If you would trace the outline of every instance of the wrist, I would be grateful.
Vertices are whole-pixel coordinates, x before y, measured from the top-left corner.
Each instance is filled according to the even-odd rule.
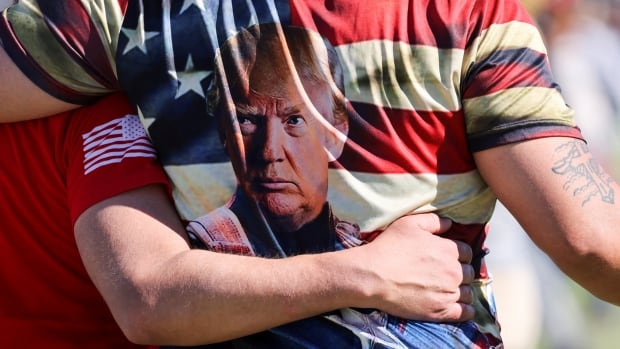
[[[322,254],[317,260],[318,268],[323,271],[327,283],[331,285],[329,292],[337,308],[353,307],[368,308],[376,308],[381,294],[380,284],[381,284],[379,275],[372,269],[368,259],[361,253],[364,248],[363,246],[340,251]]]

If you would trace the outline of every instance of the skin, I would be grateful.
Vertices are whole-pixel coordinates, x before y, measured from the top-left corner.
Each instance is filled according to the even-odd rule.
[[[468,264],[471,260],[471,250],[467,245],[435,236],[450,228],[450,221],[431,214],[409,216],[399,219],[374,241],[364,246],[336,252],[302,255],[281,259],[269,259],[216,253],[203,250],[191,250],[183,237],[184,229],[164,191],[160,186],[150,185],[105,200],[86,210],[75,223],[76,241],[88,272],[108,304],[117,322],[128,338],[137,343],[173,343],[179,345],[195,345],[227,340],[328,311],[345,307],[377,308],[399,316],[435,321],[461,320],[473,317],[471,289],[467,286],[474,279],[473,269]],[[403,263],[417,268],[401,268]]]
[[[120,195],[93,206],[82,215],[76,225],[76,238],[89,272],[104,296],[117,320],[130,339],[139,342],[173,342],[183,344],[205,343],[235,337],[331,309],[353,306],[377,308],[404,317],[431,320],[461,319],[470,317],[474,310],[460,302],[468,302],[470,289],[459,285],[471,281],[473,276],[467,266],[445,263],[458,260],[460,245],[411,228],[411,217],[401,218],[374,242],[359,248],[325,254],[300,256],[278,260],[249,259],[241,256],[215,255],[205,251],[190,251],[180,237],[175,244],[168,241],[175,231],[180,234],[183,227],[162,228],[161,217],[167,216],[154,208],[167,200],[163,192],[153,193],[154,188],[145,188]],[[583,173],[578,170],[559,171],[558,164],[562,159],[589,160],[591,155],[583,142],[563,137],[550,137],[512,144],[475,153],[474,158],[483,177],[537,245],[568,275],[599,298],[620,306],[617,287],[620,283],[620,234],[615,233],[620,223],[618,201],[595,196],[589,199],[571,186],[571,177]],[[615,194],[620,188],[603,172],[581,180],[593,185],[603,180]],[[572,158],[566,150],[576,144],[586,151]],[[196,323],[204,324],[204,332],[194,330]],[[397,268],[403,262],[418,268]],[[168,202],[167,215],[176,215]],[[372,259],[373,265],[361,263]],[[246,317],[250,310],[256,317]],[[185,297],[177,297],[182,290]]]
[[[394,314],[414,318],[426,311],[428,319],[437,320],[465,310],[460,303],[447,308],[438,299],[465,299],[466,287],[457,292],[437,292],[438,289],[449,289],[441,278],[452,275],[448,283],[459,284],[465,280],[451,268],[442,269],[446,261],[458,257],[459,245],[415,229],[412,220],[422,217],[410,216],[399,219],[373,242],[362,247],[333,253],[300,256],[279,260],[267,260],[228,255],[214,255],[205,251],[190,251],[180,237],[174,247],[166,241],[175,235],[161,231],[159,218],[167,215],[154,209],[164,200],[165,193],[147,187],[105,201],[87,210],[76,223],[76,237],[88,268],[122,327],[133,340],[168,340],[187,329],[192,319],[208,324],[218,324],[219,333],[198,333],[192,329],[183,339],[194,344],[204,340],[220,340],[344,306],[375,307]],[[570,276],[597,296],[614,304],[620,304],[616,285],[620,284],[620,236],[614,232],[620,221],[617,200],[594,196],[589,198],[569,185],[573,176],[586,172],[579,170],[560,170],[559,164],[566,158],[581,164],[592,157],[584,143],[570,138],[552,137],[503,146],[473,154],[483,177],[536,243]],[[599,193],[618,192],[619,186],[603,172],[596,175],[590,170],[591,177],[583,176],[585,184],[608,183],[608,188]],[[184,275],[169,266],[179,264],[200,266]],[[408,275],[399,267],[402,263],[419,266]],[[202,299],[194,290],[183,285],[204,285]],[[577,146],[586,151],[574,154],[566,150]],[[256,310],[257,317],[246,317],[248,309]],[[186,297],[175,297],[180,287],[185,290]],[[425,274],[425,267],[435,264],[436,270]],[[432,247],[436,252],[428,256],[421,252]],[[151,221],[136,229],[135,221]],[[175,214],[171,206],[166,208],[168,217]],[[305,302],[283,302],[283,300],[305,299]],[[419,301],[423,294],[430,295],[426,302]],[[376,261],[372,266],[360,262],[367,260]],[[424,225],[438,218],[431,215]],[[504,181],[509,172],[512,180]],[[356,256],[347,260],[347,253]],[[438,248],[441,241],[447,245]],[[180,234],[182,226],[175,229]]]
[[[115,317],[129,338],[137,342],[192,344],[227,339],[328,310],[350,306],[372,307],[405,317],[444,321],[471,317],[473,310],[457,301],[468,302],[467,288],[458,286],[471,280],[470,269],[457,262],[461,250],[460,261],[467,261],[463,246],[427,233],[441,231],[437,217],[430,216],[430,226],[412,224],[413,217],[401,218],[374,242],[358,248],[326,254],[299,256],[276,261],[190,250],[181,236],[183,229],[163,190],[157,187],[147,186],[106,200],[88,209],[76,223],[76,239],[88,270]],[[620,234],[616,233],[620,220],[620,208],[616,199],[609,201],[596,195],[588,200],[571,186],[571,176],[589,173],[578,170],[558,171],[558,161],[567,157],[566,149],[581,141],[560,137],[550,137],[511,144],[475,153],[474,158],[485,181],[542,250],[546,252],[564,272],[600,298],[620,306]],[[0,76],[13,84],[0,84],[0,121],[13,121],[45,116],[75,107],[51,97],[29,82],[0,48]],[[602,178],[616,194],[619,186],[603,172],[579,180],[595,185]],[[590,153],[585,151],[572,160],[589,159]],[[396,268],[403,263],[418,266],[414,268]],[[362,262],[372,260],[373,266]]]
[[[620,205],[614,194],[619,193],[619,186],[596,162],[585,143],[571,138],[551,137],[503,146],[474,154],[475,159],[481,173],[498,197],[515,217],[535,243],[569,276],[596,296],[613,304],[620,305],[620,295],[617,291],[620,284],[620,234],[616,233],[620,222]],[[504,180],[509,175],[512,181]]]
[[[219,91],[230,91],[230,98],[216,94],[217,116],[226,116],[223,120],[223,129],[227,128],[228,120],[237,120],[245,156],[236,162],[245,164],[236,171],[244,191],[258,203],[271,227],[278,232],[296,231],[318,216],[327,199],[328,177],[328,162],[340,156],[348,130],[348,117],[342,109],[343,100],[342,96],[341,69],[335,51],[315,52],[308,47],[324,47],[325,43],[319,38],[301,30],[289,31],[286,37],[281,37],[273,27],[263,27],[260,34],[245,32],[232,39],[225,44],[219,57],[221,65],[216,74]],[[233,144],[237,132],[229,130],[227,138],[232,140],[228,146]],[[231,158],[235,158],[235,151],[229,147]],[[231,107],[222,107],[228,103]]]
[[[240,99],[245,102],[235,104],[245,147],[248,153],[247,170],[242,182],[243,188],[259,203],[273,228],[279,231],[295,231],[319,215],[327,196],[327,167],[329,160],[327,147],[336,141],[327,138],[335,138],[316,118],[313,108],[305,103],[290,79],[278,86],[267,79],[254,78],[250,81],[267,82],[254,84],[248,93]],[[316,83],[303,86],[320,114],[332,119],[332,98],[329,90]],[[261,67],[266,65],[256,64]]]
[[[283,259],[268,259],[215,253],[204,250],[191,250],[185,238],[185,230],[164,188],[154,185],[146,185],[102,201],[87,209],[77,220],[74,227],[76,242],[86,268],[123,332],[133,342],[147,344],[195,345],[227,340],[328,311],[348,307],[377,308],[398,316],[429,321],[463,321],[473,318],[471,283],[474,277],[471,248],[467,244],[438,237],[450,228],[450,221],[430,214],[403,217],[395,222],[374,241],[361,247],[335,252],[299,256]],[[78,107],[53,98],[30,82],[9,59],[0,46],[0,77],[12,84],[0,84],[0,121],[9,122],[43,117]],[[416,268],[400,268],[405,263]]]
[[[76,239],[88,271],[110,307],[113,314],[129,338],[137,342],[192,344],[227,339],[328,310],[351,306],[372,307],[405,317],[444,321],[471,317],[473,310],[459,301],[468,303],[468,288],[458,286],[471,281],[471,269],[459,263],[469,261],[465,246],[427,233],[443,231],[450,222],[440,222],[436,216],[405,217],[396,221],[372,243],[358,248],[331,253],[270,260],[190,250],[181,235],[184,230],[162,188],[147,186],[97,203],[80,216],[75,227]],[[620,235],[616,232],[620,223],[620,208],[617,199],[608,200],[596,195],[588,199],[573,187],[574,178],[593,186],[601,180],[616,194],[620,187],[604,173],[576,167],[560,170],[557,163],[563,159],[585,160],[591,157],[584,143],[569,138],[551,137],[510,144],[475,153],[474,158],[485,181],[542,250],[546,252],[564,272],[601,299],[620,305]],[[0,48],[0,77],[12,84],[0,84],[0,121],[15,121],[47,116],[76,106],[55,99],[38,88],[24,76]],[[566,150],[576,143],[587,150],[572,158]],[[405,263],[417,268],[398,268]],[[425,217],[426,221],[412,222]]]
[[[10,122],[40,118],[66,111],[78,108],[79,106],[61,101],[53,97],[41,89],[28,79],[15,65],[10,59],[0,45],[0,75],[4,81],[11,81],[11,84],[0,84],[0,96],[2,96],[2,106],[0,112],[0,122]],[[29,97],[37,103],[27,103],[20,93],[13,93],[17,91],[27,92]]]

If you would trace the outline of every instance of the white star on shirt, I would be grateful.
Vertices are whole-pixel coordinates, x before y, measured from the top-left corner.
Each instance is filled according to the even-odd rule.
[[[175,100],[182,96],[191,91],[195,92],[203,98],[205,98],[204,92],[200,83],[203,80],[213,73],[210,71],[193,71],[194,67],[193,62],[191,55],[189,55],[186,64],[185,71],[181,72],[178,72],[178,79],[179,85],[178,90],[175,96]]]
[[[184,13],[189,7],[194,6],[198,7],[200,10],[204,11],[205,7],[204,8],[204,3],[203,1],[189,0],[184,0],[182,7],[180,11],[180,14]]]
[[[135,30],[124,28],[121,29],[122,33],[128,38],[128,42],[122,53],[124,55],[128,52],[134,48],[138,48],[146,55],[147,51],[145,44],[147,40],[156,36],[160,34],[157,32],[148,32],[144,31],[144,24],[142,14],[138,20],[138,24]]]

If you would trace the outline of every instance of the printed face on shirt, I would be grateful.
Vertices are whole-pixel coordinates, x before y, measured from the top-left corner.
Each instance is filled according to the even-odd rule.
[[[257,202],[272,228],[278,231],[295,231],[318,216],[327,200],[328,178],[328,164],[330,160],[339,156],[344,142],[342,138],[348,127],[348,121],[342,107],[336,109],[335,83],[330,82],[331,74],[327,55],[319,56],[312,46],[306,32],[299,41],[281,37],[277,32],[261,28],[258,39],[254,36],[245,37],[234,49],[241,54],[221,58],[225,63],[237,59],[236,65],[226,70],[231,109],[237,124],[241,142],[238,161],[242,161],[244,166],[237,166],[236,171],[241,186],[247,194]],[[227,147],[231,149],[233,137],[226,136]],[[234,154],[231,158],[234,164]]]
[[[247,193],[257,201],[271,223],[279,227],[295,230],[312,219],[317,217],[326,201],[327,193],[327,172],[329,159],[326,148],[329,132],[317,118],[317,112],[321,115],[329,115],[332,105],[329,91],[314,84],[305,88],[313,105],[307,104],[290,79],[284,82],[275,83],[268,79],[256,79],[243,103],[236,103],[237,116],[245,148],[247,169],[242,184]]]

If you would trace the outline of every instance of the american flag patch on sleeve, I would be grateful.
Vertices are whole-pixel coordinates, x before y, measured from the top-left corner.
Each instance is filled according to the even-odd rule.
[[[123,117],[115,119],[94,128],[89,132],[82,134],[84,155],[84,173],[85,175],[97,169],[107,165],[121,162],[124,158],[134,158],[138,157],[147,158],[156,158],[156,152],[151,143],[142,124],[137,115],[127,115]]]

